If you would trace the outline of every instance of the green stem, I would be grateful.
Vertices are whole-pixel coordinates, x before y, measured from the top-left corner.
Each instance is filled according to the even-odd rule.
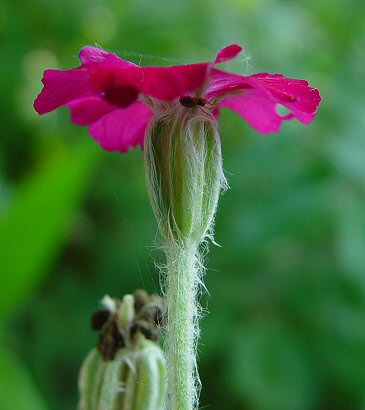
[[[198,328],[197,324],[198,316],[196,299],[199,282],[199,269],[197,256],[198,244],[187,241],[180,241],[174,243],[167,251],[168,270],[166,280],[166,295],[168,316],[166,338],[167,375],[169,390],[169,410],[191,410],[197,401],[198,392],[196,387],[199,383],[196,367],[196,342],[198,335]]]

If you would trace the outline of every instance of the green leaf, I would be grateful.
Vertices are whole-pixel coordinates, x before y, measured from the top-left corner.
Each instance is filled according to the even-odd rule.
[[[46,410],[46,407],[40,395],[32,381],[30,375],[27,370],[18,359],[18,358],[3,346],[0,345],[0,410]]]
[[[4,320],[6,314],[24,300],[46,274],[68,232],[72,217],[79,204],[86,187],[90,179],[91,171],[97,157],[97,151],[94,146],[84,143],[77,147],[73,147],[72,152],[63,151],[57,154],[44,166],[24,182],[16,194],[8,211],[0,220],[0,269],[1,275],[0,298],[0,322]]]

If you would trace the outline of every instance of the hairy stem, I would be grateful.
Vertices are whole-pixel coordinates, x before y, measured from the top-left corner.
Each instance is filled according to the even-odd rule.
[[[200,278],[197,254],[198,246],[195,242],[184,241],[181,246],[175,242],[167,252],[166,296],[168,317],[167,323],[166,342],[167,374],[169,390],[169,410],[191,410],[197,401],[200,385],[196,367],[196,343],[198,335],[198,311],[196,299]]]
[[[220,140],[213,115],[195,110],[191,111],[176,105],[170,112],[157,115],[151,125],[145,139],[145,161],[148,191],[152,207],[163,240],[162,244],[167,256],[167,268],[164,283],[168,319],[165,337],[165,347],[168,382],[168,410],[191,410],[197,407],[200,385],[196,363],[196,345],[199,334],[198,320],[200,308],[197,299],[197,295],[201,281],[203,266],[199,256],[199,246],[204,240],[213,238],[213,224],[220,191],[225,184],[222,166]]]

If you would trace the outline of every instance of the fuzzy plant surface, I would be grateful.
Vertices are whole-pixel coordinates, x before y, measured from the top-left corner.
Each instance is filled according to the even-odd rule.
[[[72,121],[76,124],[88,126],[90,135],[104,149],[123,153],[136,146],[144,148],[145,166],[148,192],[161,237],[160,243],[166,255],[166,265],[161,267],[163,293],[166,301],[167,317],[165,328],[165,353],[167,369],[167,409],[172,410],[189,410],[198,408],[200,385],[196,362],[196,350],[199,333],[198,321],[200,314],[198,295],[203,286],[204,265],[203,260],[207,240],[213,240],[213,225],[220,192],[226,186],[223,171],[220,138],[218,132],[218,121],[220,110],[226,108],[233,110],[259,132],[266,134],[278,132],[283,122],[295,118],[306,125],[314,119],[321,99],[318,90],[309,86],[308,81],[286,77],[281,74],[259,73],[245,76],[223,71],[216,66],[235,58],[243,49],[234,44],[219,51],[214,61],[185,65],[161,67],[144,67],[121,59],[116,54],[93,47],[84,47],[80,53],[81,66],[70,70],[46,70],[43,79],[44,88],[33,105],[39,114],[44,114],[64,105],[70,108]],[[280,115],[279,106],[284,106],[288,114]]]

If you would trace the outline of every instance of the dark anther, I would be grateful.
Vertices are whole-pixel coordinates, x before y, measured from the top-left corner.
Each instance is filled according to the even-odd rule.
[[[179,99],[179,103],[186,108],[193,108],[197,106],[203,107],[207,104],[207,100],[203,98],[192,97],[188,96],[184,96]]]
[[[92,315],[91,322],[91,326],[93,330],[101,330],[102,328],[108,320],[108,319],[110,315],[110,311],[105,309],[106,310],[100,310],[96,312]]]
[[[112,322],[108,322],[104,328],[99,340],[96,346],[105,361],[114,359],[119,349],[120,349],[126,346],[124,335],[122,333],[118,328],[117,323],[110,321]]]
[[[158,338],[158,334],[157,329],[154,329],[148,322],[141,320],[139,320],[135,322],[131,328],[131,336],[135,336],[138,331],[143,334],[146,338],[147,339],[153,340],[157,340]]]
[[[134,292],[135,305],[135,309],[137,313],[148,303],[149,297],[146,291],[142,290],[143,289],[139,289]]]
[[[156,325],[161,325],[162,323],[163,317],[163,313],[162,308],[158,305],[154,303],[147,303],[141,310],[138,315],[138,319],[144,320],[148,322],[149,323]]]

